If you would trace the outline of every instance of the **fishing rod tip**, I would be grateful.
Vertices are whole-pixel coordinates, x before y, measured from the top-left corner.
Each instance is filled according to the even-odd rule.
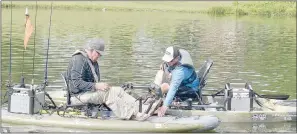
[[[26,8],[25,15],[29,15],[27,6]]]

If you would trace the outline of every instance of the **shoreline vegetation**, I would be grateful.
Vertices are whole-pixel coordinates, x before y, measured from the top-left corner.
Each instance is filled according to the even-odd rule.
[[[247,2],[243,1],[211,1],[207,2],[203,1],[187,1],[183,2],[179,1],[142,1],[112,1],[108,2],[104,1],[71,1],[67,2],[63,1],[53,1],[53,9],[63,9],[70,10],[75,9],[84,10],[107,11],[144,11],[151,12],[155,11],[168,12],[198,13],[214,15],[260,15],[272,17],[275,16],[283,16],[296,17],[296,1],[251,1]],[[34,10],[36,2],[25,2],[17,1],[19,2],[12,1],[12,8],[23,8],[28,7]],[[51,2],[41,1],[37,2],[38,9],[47,9],[51,8]],[[2,8],[11,8],[11,1],[2,1]]]

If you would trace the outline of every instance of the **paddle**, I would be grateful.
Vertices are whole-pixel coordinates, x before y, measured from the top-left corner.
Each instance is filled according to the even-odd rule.
[[[291,95],[279,94],[281,95],[271,94],[261,94],[255,93],[258,97],[263,98],[272,99],[283,100],[287,100],[290,96]],[[150,91],[152,86],[150,85],[134,85],[131,83],[126,83],[121,86],[124,90],[129,89],[142,89]],[[220,92],[215,93],[217,94],[202,94],[202,96],[224,96],[223,94],[219,94]],[[61,88],[64,86],[49,86],[46,88],[53,88],[53,89],[57,88]],[[209,90],[212,91],[218,91],[216,90]]]
[[[282,95],[268,94],[262,94],[257,96],[260,98],[274,99],[279,100],[286,100],[291,96],[289,95]],[[215,95],[209,94],[202,94],[202,96],[224,96],[224,94],[219,94]]]
[[[272,99],[281,100],[287,100],[290,96],[291,95],[279,94],[281,95],[271,94],[259,94],[255,92],[254,92],[257,97],[262,98]],[[224,96],[224,94],[219,94],[221,93],[220,91],[214,94],[202,94],[202,96]]]
[[[261,94],[260,96],[263,98],[273,99],[280,100],[286,100],[291,96],[289,95],[282,95],[268,94]]]
[[[290,96],[291,95],[287,95],[281,94],[283,95],[269,94],[261,94],[261,95],[255,92],[254,91],[255,95],[256,95],[261,98],[273,99],[280,100],[287,100]],[[135,85],[131,83],[128,83],[124,84],[121,86],[124,90],[129,89],[143,89],[152,90],[149,88],[152,88],[152,85]],[[202,96],[224,96],[224,94],[219,94],[223,91],[225,90],[223,89],[224,90],[220,90],[220,91],[214,94],[202,94]],[[158,87],[154,87],[155,90]],[[212,91],[214,91],[213,89]]]

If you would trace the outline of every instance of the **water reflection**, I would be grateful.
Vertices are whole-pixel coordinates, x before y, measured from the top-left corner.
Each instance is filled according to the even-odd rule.
[[[214,61],[214,65],[210,73],[207,88],[214,88],[223,87],[226,82],[232,82],[235,78],[247,82],[251,82],[256,91],[267,90],[276,91],[279,93],[293,94],[292,98],[295,98],[296,78],[296,54],[296,20],[285,18],[276,19],[268,18],[246,17],[237,18],[233,17],[217,17],[194,14],[129,12],[106,12],[54,10],[53,13],[50,44],[49,59],[49,80],[52,85],[60,85],[60,73],[65,70],[71,55],[75,49],[81,48],[87,38],[100,37],[104,38],[108,44],[106,47],[106,54],[100,61],[102,76],[102,80],[115,85],[119,85],[128,81],[132,81],[139,84],[151,82],[160,64],[163,53],[168,46],[173,45],[187,49],[191,54],[196,68],[198,68],[206,58],[212,58]],[[13,81],[19,81],[21,74],[21,67],[24,67],[24,74],[29,83],[32,77],[33,35],[31,38],[27,51],[25,52],[24,65],[22,63],[23,39],[23,10],[19,9],[13,9],[12,42],[13,47],[12,60]],[[39,9],[37,19],[35,73],[35,82],[40,83],[44,80],[45,54],[47,45],[49,17],[50,11]],[[10,18],[10,10],[3,9],[2,39],[2,70],[2,78],[7,80],[9,65],[9,40]],[[35,24],[35,20],[32,16],[32,23]],[[33,9],[31,15],[34,16]]]

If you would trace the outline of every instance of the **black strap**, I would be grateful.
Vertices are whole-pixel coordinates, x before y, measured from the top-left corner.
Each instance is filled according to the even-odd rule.
[[[98,76],[97,75],[95,71],[95,69],[93,65],[89,59],[87,59],[87,61],[91,69],[94,79],[97,84],[99,82]],[[97,63],[98,64],[98,63]],[[99,66],[99,65],[98,66]]]

